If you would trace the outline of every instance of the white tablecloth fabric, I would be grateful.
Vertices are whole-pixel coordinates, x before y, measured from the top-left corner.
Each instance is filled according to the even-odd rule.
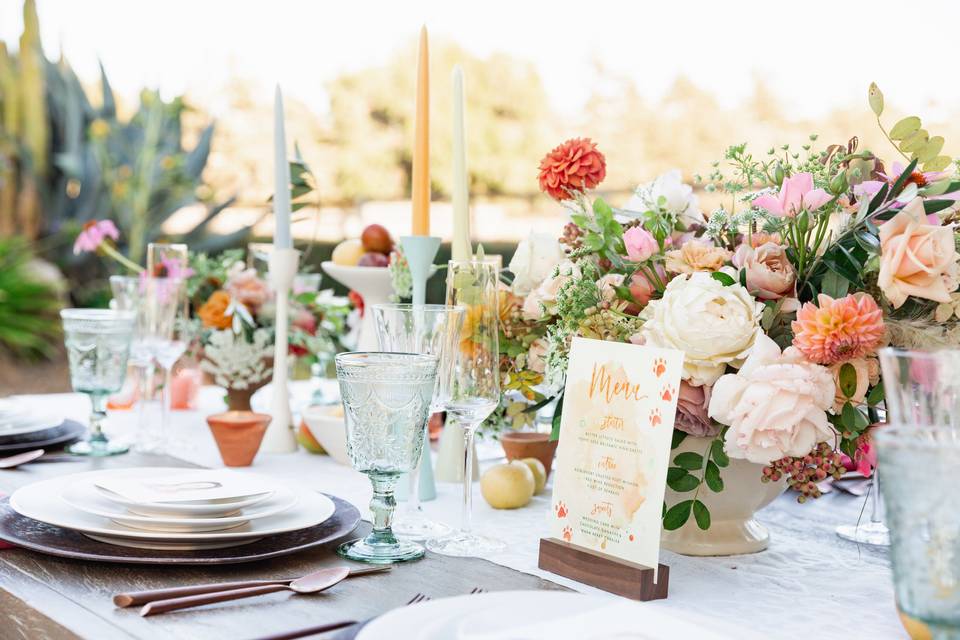
[[[805,637],[838,638],[903,638],[907,636],[897,620],[887,551],[842,541],[834,534],[835,525],[856,523],[866,499],[835,493],[801,506],[787,493],[759,514],[759,519],[772,531],[770,549],[753,555],[715,558],[691,558],[664,551],[660,560],[671,567],[669,599],[645,603],[645,607],[715,620],[721,628],[739,628],[772,638]],[[549,491],[537,496],[528,507],[502,512],[490,508],[475,489],[473,528],[505,540],[508,549],[487,558],[492,562],[557,582],[584,593],[604,593],[595,588],[537,569],[538,540],[547,533],[547,517],[550,506]],[[367,477],[328,458],[301,451],[291,454],[259,454],[250,471],[269,474],[296,484],[335,494],[357,505],[364,512],[372,494]],[[201,391],[200,410],[172,413],[170,454],[210,468],[223,466],[204,417],[222,409],[222,390],[207,386]],[[440,483],[437,499],[423,504],[430,517],[456,526],[460,513],[461,486]],[[90,402],[77,393],[22,397],[48,409],[56,408],[71,418],[85,420]],[[111,412],[106,429],[111,436],[132,436],[136,423],[136,411]],[[496,442],[480,446],[480,459],[489,461],[503,453]]]

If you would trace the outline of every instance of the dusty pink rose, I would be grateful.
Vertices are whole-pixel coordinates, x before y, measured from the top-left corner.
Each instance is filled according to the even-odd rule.
[[[245,305],[252,308],[257,308],[269,299],[271,292],[266,282],[261,278],[253,268],[244,268],[243,263],[237,262],[229,271],[224,288],[232,298]]]
[[[833,377],[828,369],[805,360],[800,352],[791,346],[781,353],[779,346],[766,335],[759,334],[750,354],[738,372],[721,376],[713,386],[709,409],[709,416],[730,427],[725,435],[725,450],[731,458],[743,458],[758,464],[766,464],[787,456],[802,456],[808,454],[817,443],[833,439],[836,435],[827,418],[827,411],[832,407],[835,393]]]
[[[941,302],[950,302],[950,295],[958,286],[958,256],[954,242],[954,233],[952,228],[930,223],[924,211],[922,199],[918,197],[913,200],[894,217],[880,226],[879,237],[881,245],[880,268],[878,278],[878,285],[885,296],[896,309],[902,306],[909,296]]]
[[[745,270],[746,285],[749,292],[755,297],[762,300],[774,300],[794,295],[796,273],[787,256],[785,248],[771,241],[756,248],[745,244],[740,246],[732,257],[732,262],[736,268]]]
[[[642,272],[638,271],[632,276],[629,287],[632,295],[637,302],[642,305],[646,305],[652,298],[656,291],[655,287],[648,277]],[[658,264],[654,267],[661,281],[665,284],[669,279],[663,269],[662,265]],[[639,313],[639,309],[635,310],[630,309],[629,313]]]
[[[682,380],[679,389],[675,428],[690,435],[700,437],[715,437],[720,430],[720,426],[712,421],[708,414],[712,389],[710,385],[694,386]]]
[[[79,254],[83,252],[92,252],[96,251],[106,238],[110,238],[116,241],[119,237],[119,232],[113,221],[107,219],[98,221],[89,221],[85,223],[81,231],[76,238],[73,249],[74,254]]]
[[[639,262],[646,261],[659,250],[658,243],[652,234],[641,227],[637,226],[631,228],[624,232],[623,237],[628,258],[633,261]]]
[[[544,374],[546,365],[545,358],[548,347],[547,341],[543,338],[538,338],[529,347],[527,355],[527,368],[534,372]]]
[[[800,173],[783,180],[780,190],[776,195],[766,194],[755,198],[752,203],[755,206],[766,210],[771,214],[778,217],[794,217],[803,210],[812,211],[818,209],[831,200],[831,196],[823,189],[814,189],[812,173]]]

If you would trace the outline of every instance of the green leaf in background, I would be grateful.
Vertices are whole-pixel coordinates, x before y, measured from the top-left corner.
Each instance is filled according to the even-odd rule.
[[[876,83],[871,83],[868,90],[868,100],[870,107],[874,114],[878,117],[882,114],[884,106],[884,98],[882,93]]]
[[[724,449],[723,439],[719,437],[713,441],[711,445],[711,456],[713,460],[719,467],[723,468],[729,466],[729,458]]]
[[[684,474],[671,480],[668,475],[667,484],[672,490],[678,492],[687,492],[692,491],[700,485],[700,480],[696,477],[684,471]]]
[[[856,409],[850,402],[846,402],[843,407],[841,414],[841,421],[845,429],[854,433],[858,433],[868,426],[869,422],[862,412]]]
[[[839,384],[841,391],[846,398],[851,398],[855,395],[857,387],[857,373],[855,367],[848,362],[842,365],[839,372]]]
[[[703,502],[697,500],[693,502],[692,508],[695,519],[698,526],[701,530],[706,530],[710,528],[711,519],[709,510]]]
[[[884,389],[882,384],[878,384],[870,391],[866,398],[866,400],[869,406],[875,406],[884,400]]]
[[[674,430],[672,438],[671,449],[677,448],[683,441],[687,435],[684,431]]]
[[[923,167],[924,171],[935,172],[945,170],[952,162],[952,157],[945,155],[940,155],[924,163]]]
[[[712,278],[718,281],[725,286],[731,286],[737,283],[730,275],[722,272],[714,272],[710,274]]]
[[[894,140],[903,140],[920,129],[921,125],[921,119],[916,116],[908,116],[895,123],[889,134],[890,138]]]
[[[663,518],[663,527],[667,530],[675,530],[680,528],[686,523],[690,516],[693,504],[693,500],[685,500],[669,508]]]
[[[674,458],[674,464],[682,468],[689,470],[695,470],[700,469],[703,465],[703,459],[700,454],[693,452],[686,452],[678,455]]]
[[[845,297],[849,289],[850,281],[832,270],[828,270],[825,274],[821,282],[821,292],[835,299]]]
[[[557,403],[552,420],[552,426],[550,438],[550,441],[556,441],[559,439],[564,397],[562,393],[558,398]]]
[[[720,472],[719,466],[713,461],[709,461],[705,470],[704,479],[708,487],[715,492],[721,492],[724,488],[724,484]]]

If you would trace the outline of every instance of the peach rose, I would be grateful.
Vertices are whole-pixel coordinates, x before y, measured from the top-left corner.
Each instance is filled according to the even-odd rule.
[[[745,270],[746,283],[748,291],[757,298],[763,300],[774,300],[793,295],[796,276],[794,268],[787,257],[785,247],[769,242],[755,248],[744,244],[739,247],[732,257],[733,264],[739,269]]]
[[[548,349],[548,342],[543,338],[538,338],[529,346],[527,357],[527,369],[541,374],[545,373],[546,365],[545,357]]]
[[[238,262],[228,271],[227,279],[224,289],[235,299],[246,306],[255,309],[260,306],[270,298],[270,290],[267,284],[257,273],[255,269],[251,268],[245,269],[242,262]]]
[[[547,278],[532,292],[524,300],[522,311],[525,320],[539,320],[545,315],[553,315],[557,295],[563,285],[572,278],[579,278],[581,274],[579,267],[569,260],[565,260],[557,266],[555,271],[557,275]]]
[[[951,228],[929,222],[924,212],[922,199],[918,197],[913,200],[891,219],[880,226],[879,237],[881,245],[880,265],[878,285],[885,296],[895,308],[901,307],[909,296],[941,302],[949,302],[949,294],[958,287],[958,256],[954,242],[954,233]]]
[[[758,464],[766,464],[787,456],[802,456],[808,454],[817,443],[833,439],[836,435],[828,421],[826,412],[832,407],[835,395],[835,386],[832,374],[825,367],[808,362],[796,348],[790,347],[781,353],[779,345],[762,333],[757,339],[749,356],[736,374],[722,375],[713,386],[709,409],[709,416],[730,427],[725,435],[725,450],[730,457],[743,458]]]
[[[724,248],[715,246],[706,241],[698,240],[692,240],[683,244],[680,249],[667,251],[665,263],[666,270],[674,273],[687,274],[704,271],[711,272],[719,270],[731,257],[731,253]]]

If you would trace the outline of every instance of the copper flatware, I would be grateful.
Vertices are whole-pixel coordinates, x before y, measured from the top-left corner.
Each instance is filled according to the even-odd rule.
[[[256,638],[255,640],[291,640],[338,629],[356,624],[356,621],[351,620],[299,629]]]
[[[0,458],[0,469],[11,469],[36,460],[41,457],[45,453],[43,449],[38,449]]]
[[[291,591],[298,594],[306,594],[317,593],[333,586],[350,576],[373,572],[382,568],[359,569],[352,571],[347,567],[334,567],[320,570],[291,581],[229,590],[221,590],[194,595],[150,601],[141,608],[140,615],[144,617],[197,606],[239,599],[283,591]]]

